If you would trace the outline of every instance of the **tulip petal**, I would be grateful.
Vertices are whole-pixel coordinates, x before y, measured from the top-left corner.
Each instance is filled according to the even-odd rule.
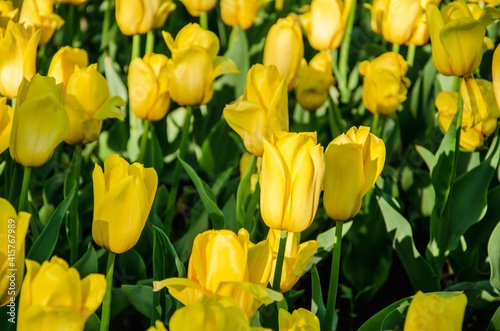
[[[204,295],[209,295],[199,284],[189,279],[183,278],[170,278],[160,281],[153,281],[153,291],[157,292],[158,291],[165,287],[167,287],[171,295],[185,305],[188,305],[194,303]]]
[[[342,18],[342,9],[340,6],[338,1],[330,0],[314,0],[311,4],[311,35],[309,36],[309,40],[312,47],[317,50],[322,50],[329,49],[335,35],[341,29],[342,25],[341,16]]]
[[[271,135],[274,131],[289,131],[288,104],[288,95],[287,84],[286,79],[282,79],[280,84],[273,97],[268,109],[264,128],[263,129],[263,137],[269,140]]]
[[[219,56],[217,56],[214,61],[213,64],[214,68],[212,74],[212,79],[214,79],[219,76],[225,74],[235,74],[240,73],[240,72],[236,64],[230,59],[225,57]]]
[[[99,107],[95,113],[93,118],[98,120],[102,120],[112,118],[116,118],[121,120],[125,120],[122,111],[117,107],[122,107],[127,106],[125,102],[121,97],[117,96],[111,96],[105,103]]]
[[[252,283],[258,284],[263,286],[267,285],[272,266],[272,251],[268,240],[264,240],[255,245],[248,250],[248,267],[249,281]]]
[[[365,163],[364,164],[364,170],[365,186],[361,192],[361,196],[364,196],[374,185],[376,180],[382,171],[385,163],[386,153],[385,145],[382,139],[379,138],[372,134],[369,134],[367,141],[365,145],[364,156]]]
[[[76,311],[68,310],[54,310],[50,307],[40,306],[29,307],[24,313],[21,321],[21,316],[18,320],[18,328],[21,330],[61,330],[74,331],[83,330],[85,322]]]
[[[315,254],[319,246],[319,242],[315,240],[311,240],[313,241],[308,241],[298,246],[298,250],[296,258],[294,258],[290,268],[280,286],[280,291],[284,293],[291,289],[302,276],[307,266],[311,261]]]
[[[94,313],[101,304],[103,300],[106,290],[107,286],[105,276],[101,274],[91,274],[81,280],[82,295],[83,305],[81,313],[83,319],[86,320]]]

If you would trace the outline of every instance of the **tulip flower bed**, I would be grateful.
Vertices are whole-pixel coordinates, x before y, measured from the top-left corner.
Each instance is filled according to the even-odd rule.
[[[0,0],[0,330],[185,330],[422,331],[500,331],[500,88],[499,11],[497,2],[386,0],[215,1],[169,0]]]

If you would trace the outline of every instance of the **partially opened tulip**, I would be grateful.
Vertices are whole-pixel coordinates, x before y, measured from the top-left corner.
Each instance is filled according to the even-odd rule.
[[[202,12],[206,12],[209,11],[215,7],[216,1],[217,0],[181,0],[181,1],[184,5],[191,16],[198,17],[200,16]]]
[[[464,317],[465,310],[467,303],[467,298],[465,294],[461,293],[457,295],[445,298],[440,297],[438,294],[426,294],[418,291],[413,298],[407,312],[404,327],[404,331],[440,331],[444,330],[451,331],[461,331]]]
[[[0,198],[0,245],[4,248],[0,256],[0,307],[8,304],[14,300],[20,290],[24,272],[25,244],[25,239],[29,224],[31,215],[25,212],[20,212],[17,214],[14,208],[6,199]]]
[[[126,35],[144,34],[154,28],[160,28],[164,23],[167,18],[169,13],[173,11],[176,7],[172,0],[117,0],[115,14],[117,24],[121,32]]]
[[[172,296],[187,306],[194,304],[204,296],[217,295],[234,299],[247,317],[251,318],[262,304],[268,304],[282,299],[282,295],[266,288],[271,270],[272,264],[272,250],[267,240],[254,244],[249,241],[249,233],[242,228],[237,235],[233,232],[228,230],[210,230],[197,235],[193,243],[193,247],[188,267],[187,278],[170,278],[153,283],[155,292],[167,286]]]
[[[221,16],[223,21],[226,25],[235,27],[239,25],[243,30],[250,28],[253,24],[261,7],[266,2],[262,0],[221,0],[220,5],[221,12]]]
[[[152,168],[144,168],[143,164],[135,163],[131,165],[125,160],[117,155],[111,155],[104,161],[104,173],[100,166],[96,165],[93,172],[94,194],[94,217],[92,227],[93,240],[100,246],[114,253],[121,254],[131,249],[138,241],[147,219],[154,200],[158,182],[157,172]]]
[[[261,214],[264,221],[270,228],[284,230],[291,232],[302,232],[310,226],[316,214],[325,168],[323,149],[317,142],[316,133],[291,133],[278,131],[273,133],[270,140],[264,139],[264,151],[260,176],[260,185],[261,189],[260,204]]]
[[[24,0],[20,13],[19,22],[28,25],[34,26],[36,30],[41,30],[40,44],[43,45],[49,41],[55,31],[63,26],[65,22],[60,16],[54,13],[54,4],[53,0]]]
[[[7,103],[7,98],[3,97],[0,97],[0,154],[4,152],[9,146],[9,144],[14,114],[13,109]]]
[[[51,77],[46,77],[36,74],[30,81],[24,80],[19,89],[19,93],[14,114],[9,146],[11,157],[17,162],[26,167],[38,167],[48,162],[57,146],[64,140],[68,133],[69,127],[69,118],[64,106],[64,84],[55,84],[55,79]]]
[[[36,74],[36,61],[37,49],[41,34],[41,31],[35,31],[33,27],[24,27],[20,24],[9,21],[4,33],[0,33],[0,93],[9,98],[16,98],[23,78],[30,79]]]
[[[226,106],[223,112],[224,117],[227,122],[240,136],[243,140],[246,149],[251,153],[257,156],[262,156],[264,151],[263,142],[263,138],[270,139],[274,131],[289,131],[288,107],[287,84],[285,79],[280,79],[279,72],[275,66],[264,66],[256,63],[249,71],[247,75],[247,82],[243,96],[234,103]]]
[[[323,201],[325,210],[328,216],[336,221],[347,221],[354,217],[360,209],[363,196],[370,190],[383,169],[385,162],[385,145],[383,141],[369,132],[369,127],[360,126],[359,128],[353,127],[345,134],[343,134],[332,141],[328,146],[325,153],[325,165],[324,194]]]
[[[22,331],[35,330],[83,330],[87,320],[97,309],[101,305],[106,289],[106,281],[103,274],[90,274],[82,280],[77,269],[68,266],[67,262],[55,256],[49,261],[45,261],[41,266],[37,261],[26,260],[27,272],[22,287],[20,298],[18,321],[17,329]]]
[[[65,46],[60,48],[53,57],[50,64],[47,75],[55,78],[57,83],[64,83],[65,87],[71,75],[75,71],[75,66],[82,67],[88,67],[88,55],[86,51],[82,49],[77,48],[73,48],[69,46]]]
[[[320,325],[319,320],[317,316],[311,312],[302,308],[293,311],[292,314],[283,309],[279,309],[279,331],[320,331]]]

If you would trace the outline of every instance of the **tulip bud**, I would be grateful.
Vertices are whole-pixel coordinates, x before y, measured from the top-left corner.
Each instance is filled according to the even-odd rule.
[[[24,80],[21,84],[14,114],[9,147],[10,153],[14,160],[26,167],[38,167],[49,161],[55,149],[65,138],[68,133],[69,123],[69,119],[64,106],[64,84],[55,84],[55,79],[51,77],[46,77],[36,74],[30,81]]]
[[[330,88],[335,82],[332,72],[332,60],[330,52],[324,51],[317,54],[313,57],[308,65],[305,59],[302,59],[301,67],[299,77],[299,81],[297,85],[296,96],[297,101],[301,106],[303,108],[310,111],[314,111],[321,107],[328,99],[328,93]]]
[[[288,110],[288,101],[286,80],[280,80],[278,69],[274,66],[265,66],[257,64],[248,71],[246,87],[243,96],[234,103],[225,107],[223,113],[224,117],[231,128],[237,132],[243,140],[246,149],[251,153],[258,156],[262,156],[264,150],[263,145],[263,138],[270,139],[273,131],[288,131],[289,127]]]
[[[457,295],[446,298],[442,298],[436,294],[425,294],[420,291],[418,291],[413,298],[407,311],[404,327],[404,331],[419,331],[423,330],[434,331],[442,330],[453,331],[461,331],[462,327],[465,310],[467,303],[467,298],[465,294],[461,293]]]
[[[359,126],[359,128],[353,127],[345,134],[343,134],[334,139],[328,146],[325,153],[325,165],[324,194],[323,199],[325,211],[330,218],[336,221],[346,221],[354,217],[360,209],[363,196],[371,189],[382,170],[385,162],[386,149],[383,140],[370,133],[370,127]]]
[[[317,316],[311,312],[305,309],[301,308],[294,310],[292,314],[281,308],[280,307],[279,314],[279,331],[320,331],[320,325],[319,320]]]
[[[118,107],[127,105],[119,96],[109,97],[109,89],[106,79],[97,70],[97,64],[93,64],[86,68],[81,68],[75,65],[75,70],[68,79],[65,101],[66,100],[65,106],[69,116],[70,124],[69,132],[65,139],[68,144],[74,145],[80,143],[86,144],[97,140],[101,131],[103,120],[109,118],[117,118],[123,120],[123,115]]]
[[[302,24],[308,35],[309,42],[313,48],[319,51],[337,49],[343,39],[348,17],[354,0],[345,0],[345,2],[341,0],[313,0],[310,7],[310,11],[300,16]]]
[[[275,65],[280,75],[280,79],[287,78],[289,92],[294,88],[301,61],[304,54],[304,48],[301,29],[291,16],[286,17],[288,18],[281,19],[269,29],[264,48],[263,65]]]
[[[6,30],[5,29],[9,21],[15,21],[17,17],[19,12],[19,8],[14,8],[12,1],[0,1],[0,35],[3,33],[1,32]]]
[[[0,268],[0,307],[9,304],[12,299],[16,297],[21,287],[24,271],[25,245],[25,239],[28,228],[31,215],[24,212],[17,214],[14,208],[6,199],[0,198],[0,245],[4,248]]]
[[[370,62],[365,60],[360,64],[359,73],[364,76],[363,87],[363,102],[367,109],[373,113],[388,116],[392,115],[396,111],[400,104],[406,100],[407,90],[411,83],[409,79],[405,77],[408,68],[408,64],[401,55],[393,52],[387,52]]]
[[[21,331],[36,330],[83,330],[87,320],[101,304],[106,290],[106,281],[103,274],[90,274],[82,280],[76,269],[68,266],[67,262],[55,256],[49,261],[45,261],[41,266],[37,261],[26,260],[27,272],[21,289],[17,330]]]
[[[164,118],[168,110],[170,104],[170,100],[168,87],[167,64],[168,59],[165,55],[148,52],[144,57],[144,59],[136,58],[131,62],[129,69],[128,82],[130,106],[138,118],[145,119],[151,121],[156,121]]]
[[[66,88],[69,78],[74,71],[75,65],[79,67],[88,67],[88,55],[86,51],[82,49],[69,47],[70,46],[65,46],[60,48],[53,57],[50,64],[47,75],[55,78],[57,84],[63,83]]]
[[[200,16],[202,12],[206,12],[211,10],[215,7],[216,1],[217,0],[180,0],[184,5],[191,16],[195,17],[199,17]]]
[[[9,21],[4,34],[0,33],[0,93],[9,98],[16,98],[18,94],[18,90],[23,78],[30,79],[36,74],[36,52],[42,31],[36,31],[31,27],[25,28],[20,24]]]
[[[33,25],[36,30],[41,30],[40,46],[46,44],[51,38],[55,31],[63,26],[65,22],[59,15],[53,13],[54,7],[53,0],[24,0],[20,14],[19,22],[28,25]]]
[[[154,200],[158,181],[157,172],[152,168],[144,168],[143,164],[135,163],[131,165],[125,160],[116,155],[111,155],[104,161],[104,173],[100,166],[96,165],[93,172],[94,194],[94,217],[92,227],[92,234],[95,242],[100,246],[115,253],[120,254],[130,250],[138,241],[147,219]]]
[[[302,232],[310,226],[316,214],[325,169],[323,147],[317,144],[316,133],[290,133],[277,131],[273,133],[270,140],[264,139],[264,150],[260,180],[261,194],[260,198],[261,214],[266,225],[273,229],[285,230],[291,232]]]
[[[262,0],[221,0],[220,4],[221,12],[221,16],[224,23],[229,26],[235,26],[239,25],[244,30],[250,28],[253,24],[256,18],[261,6],[266,2]]]
[[[11,133],[13,118],[14,114],[13,109],[6,103],[8,99],[4,97],[0,97],[0,154],[4,152],[9,146],[10,137]]]
[[[306,267],[310,263],[316,252],[319,245],[319,242],[315,240],[308,241],[298,245],[299,238],[299,234],[292,232],[288,232],[287,239],[280,285],[280,292],[284,293],[291,289],[298,281],[304,272]],[[276,264],[280,241],[281,230],[270,229],[267,237],[273,250],[273,267],[269,279],[272,287],[274,280],[274,275],[276,268]]]
[[[162,26],[167,18],[169,13],[173,11],[176,7],[172,0],[116,0],[116,8],[115,13],[116,17],[116,21],[121,32],[126,35],[144,34],[153,28],[158,28]]]

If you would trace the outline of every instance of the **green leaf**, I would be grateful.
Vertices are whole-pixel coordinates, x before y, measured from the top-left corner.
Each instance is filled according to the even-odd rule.
[[[467,250],[473,250],[488,241],[495,227],[500,219],[500,186],[497,186],[489,191],[487,197],[487,202],[488,208],[486,213],[482,220],[472,226],[467,231],[464,236],[467,244]]]
[[[92,273],[97,273],[98,271],[98,265],[97,256],[95,251],[92,245],[89,244],[87,251],[87,252],[72,266],[78,270],[82,279],[88,275]]]
[[[133,284],[137,283],[140,279],[145,279],[147,275],[146,269],[146,265],[141,255],[136,252],[135,248],[117,256],[115,264],[114,278],[119,280],[122,284]]]
[[[428,150],[424,147],[419,145],[415,145],[415,148],[426,164],[430,171],[436,163],[436,159],[433,153]]]
[[[93,313],[86,322],[85,325],[84,331],[99,331],[100,329],[100,320],[97,314]]]
[[[60,228],[66,212],[70,205],[73,198],[75,197],[77,190],[75,185],[68,196],[60,203],[48,223],[44,228],[42,232],[35,241],[28,254],[28,258],[36,261],[40,263],[50,258],[56,246]]]
[[[191,166],[179,158],[181,164],[192,180],[199,194],[202,201],[203,205],[207,211],[213,227],[215,229],[223,229],[225,226],[225,221],[224,216],[219,208],[216,203],[215,197],[212,190],[204,181],[200,179],[196,172],[191,168]]]
[[[159,173],[163,167],[164,162],[163,161],[163,157],[161,147],[154,131],[150,129],[147,139],[145,152],[144,157],[144,166],[148,167],[152,167]],[[149,127],[152,127],[151,123]]]
[[[155,226],[152,227],[155,231],[155,235],[157,242],[160,245],[155,246],[155,250],[154,254],[156,255],[160,254],[164,256],[169,256],[175,263],[177,269],[178,277],[182,278],[186,276],[185,268],[178,256],[176,251],[170,241],[168,237],[162,230]],[[159,278],[155,280],[161,280],[164,278]]]
[[[125,295],[131,305],[138,311],[149,319],[151,319],[151,314],[153,307],[153,288],[148,286],[138,285],[122,285],[121,288],[122,291]]]
[[[244,227],[245,223],[245,214],[251,212],[247,208],[249,198],[252,194],[251,187],[251,178],[254,172],[257,159],[256,155],[252,155],[252,158],[240,181],[237,191],[236,200],[237,213],[236,218],[238,228]]]
[[[323,299],[322,293],[321,284],[318,271],[315,264],[313,265],[311,271],[312,292],[311,311],[314,314],[319,318],[321,326],[323,323],[325,318],[326,312],[326,308],[324,304]]]
[[[499,307],[494,314],[486,330],[487,331],[500,331],[500,307]]]
[[[500,291],[500,222],[499,222],[491,235],[490,239],[488,243],[488,247],[489,261],[491,270],[490,281],[491,285],[499,291]]]

